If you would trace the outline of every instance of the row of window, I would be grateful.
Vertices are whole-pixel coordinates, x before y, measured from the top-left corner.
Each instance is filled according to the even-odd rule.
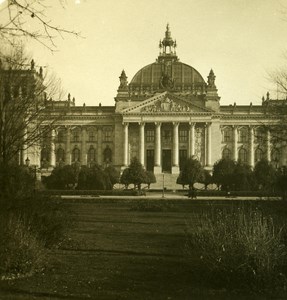
[[[104,142],[112,142],[112,130],[106,130],[102,131],[102,138]],[[76,131],[71,132],[71,142],[80,142],[80,140],[81,132],[76,130]],[[61,143],[66,141],[65,137],[66,135],[64,130],[60,130],[58,133],[57,138],[57,142]],[[96,132],[91,130],[87,132],[88,136],[88,142],[94,142],[97,140],[96,133]]]
[[[72,162],[80,162],[81,160],[81,150],[76,147],[72,150],[71,154],[71,158]],[[66,158],[66,153],[64,149],[62,148],[58,148],[56,152],[56,162],[65,162]],[[87,156],[87,161],[90,162],[95,162],[96,160],[96,149],[92,146],[88,149]],[[111,162],[112,160],[112,150],[108,147],[107,146],[103,152],[103,157],[105,162]],[[45,148],[41,150],[41,161],[50,161],[50,155],[49,151]]]
[[[246,149],[242,148],[240,148],[238,152],[238,160],[244,163],[248,163],[248,152]],[[262,149],[258,148],[257,148],[254,153],[254,157],[255,163],[265,158],[266,158],[266,154]],[[277,149],[273,149],[273,150],[271,153],[271,160],[275,162],[279,162],[280,156],[280,151]],[[232,152],[230,149],[226,148],[222,151],[222,158],[225,158],[232,159]]]
[[[164,142],[171,142],[172,140],[172,131],[170,130],[163,130],[162,133],[162,137]],[[187,142],[188,140],[188,130],[179,130],[179,142]],[[154,142],[155,140],[155,131],[153,130],[147,130],[146,133],[146,142]]]
[[[249,140],[249,135],[248,128],[242,128],[238,130],[238,142],[243,143],[248,142]],[[232,128],[228,127],[223,130],[222,139],[223,142],[229,142],[233,141],[233,132]],[[254,141],[257,143],[262,143],[265,137],[265,133],[260,129],[256,129],[254,132]]]

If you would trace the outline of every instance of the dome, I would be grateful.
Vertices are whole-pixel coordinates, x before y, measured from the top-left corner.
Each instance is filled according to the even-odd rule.
[[[206,84],[202,76],[197,70],[190,66],[186,64],[182,63],[178,61],[168,61],[168,63],[164,60],[159,60],[156,62],[148,65],[139,70],[135,75],[129,84],[129,88],[130,92],[133,92],[143,90],[156,92],[166,90],[177,92],[192,91],[198,90],[197,91],[205,90]]]
[[[132,79],[128,86],[129,92],[131,97],[136,96],[144,97],[154,93],[166,91],[173,92],[195,94],[205,94],[207,85],[203,78],[197,70],[190,66],[179,61],[179,60],[176,54],[176,49],[177,45],[176,41],[172,39],[168,23],[167,25],[164,39],[159,42],[160,53],[156,62],[148,65],[139,70]]]

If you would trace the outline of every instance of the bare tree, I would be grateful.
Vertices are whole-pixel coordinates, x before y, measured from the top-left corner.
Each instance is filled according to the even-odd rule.
[[[37,147],[48,134],[51,130],[52,125],[54,125],[60,117],[58,114],[57,118],[49,109],[47,105],[49,99],[59,91],[59,82],[53,77],[48,78],[44,76],[42,67],[37,71],[33,59],[28,65],[28,59],[23,52],[22,48],[14,48],[12,53],[6,56],[5,60],[0,62],[0,163],[7,164],[14,160],[19,160],[19,154],[31,147]]]
[[[13,45],[15,40],[20,38],[27,37],[37,41],[52,51],[56,50],[56,46],[54,39],[57,35],[62,37],[66,34],[77,36],[79,36],[79,33],[57,25],[48,17],[46,13],[49,8],[49,0],[6,0],[3,5],[3,8],[0,7],[0,39]],[[64,7],[64,0],[59,0],[56,4]],[[53,1],[55,6],[55,2]]]

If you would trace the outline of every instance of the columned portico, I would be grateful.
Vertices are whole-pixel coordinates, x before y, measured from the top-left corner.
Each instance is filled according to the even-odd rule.
[[[249,128],[249,148],[250,146],[249,153],[249,163],[252,168],[254,167],[254,129],[251,125]]]
[[[154,173],[161,173],[162,169],[161,171],[161,124],[160,122],[156,122],[155,125],[155,160]]]
[[[129,143],[128,136],[128,129],[129,123],[125,123],[123,124],[124,128],[124,166],[127,167],[129,162],[128,161],[128,147]]]
[[[140,162],[144,167],[145,163],[144,157],[145,155],[145,123],[141,122],[140,124],[139,122],[140,130],[139,134],[140,138],[140,145],[139,149],[140,153],[139,154],[140,158]]]
[[[175,174],[179,173],[179,142],[178,133],[179,123],[177,122],[173,122],[173,158],[172,173]]]

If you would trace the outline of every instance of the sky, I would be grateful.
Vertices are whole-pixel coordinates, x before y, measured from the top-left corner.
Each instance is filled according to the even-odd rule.
[[[28,51],[32,53],[37,65],[48,66],[62,81],[63,88],[76,99],[76,105],[99,105],[114,105],[121,72],[124,68],[130,82],[138,70],[155,61],[159,53],[158,43],[164,36],[167,22],[169,23],[172,36],[177,42],[177,54],[180,61],[192,66],[206,79],[211,68],[214,70],[221,105],[236,104],[260,104],[262,96],[269,90],[272,96],[276,98],[276,90],[268,79],[268,73],[287,63],[284,53],[287,49],[287,17],[284,13],[284,7],[287,7],[287,0],[144,0],[63,0],[64,8],[55,0],[47,0],[50,5],[46,13],[53,23],[70,30],[81,32],[82,37],[78,38],[70,35],[56,38],[57,49],[54,53],[34,42],[27,43]]]

